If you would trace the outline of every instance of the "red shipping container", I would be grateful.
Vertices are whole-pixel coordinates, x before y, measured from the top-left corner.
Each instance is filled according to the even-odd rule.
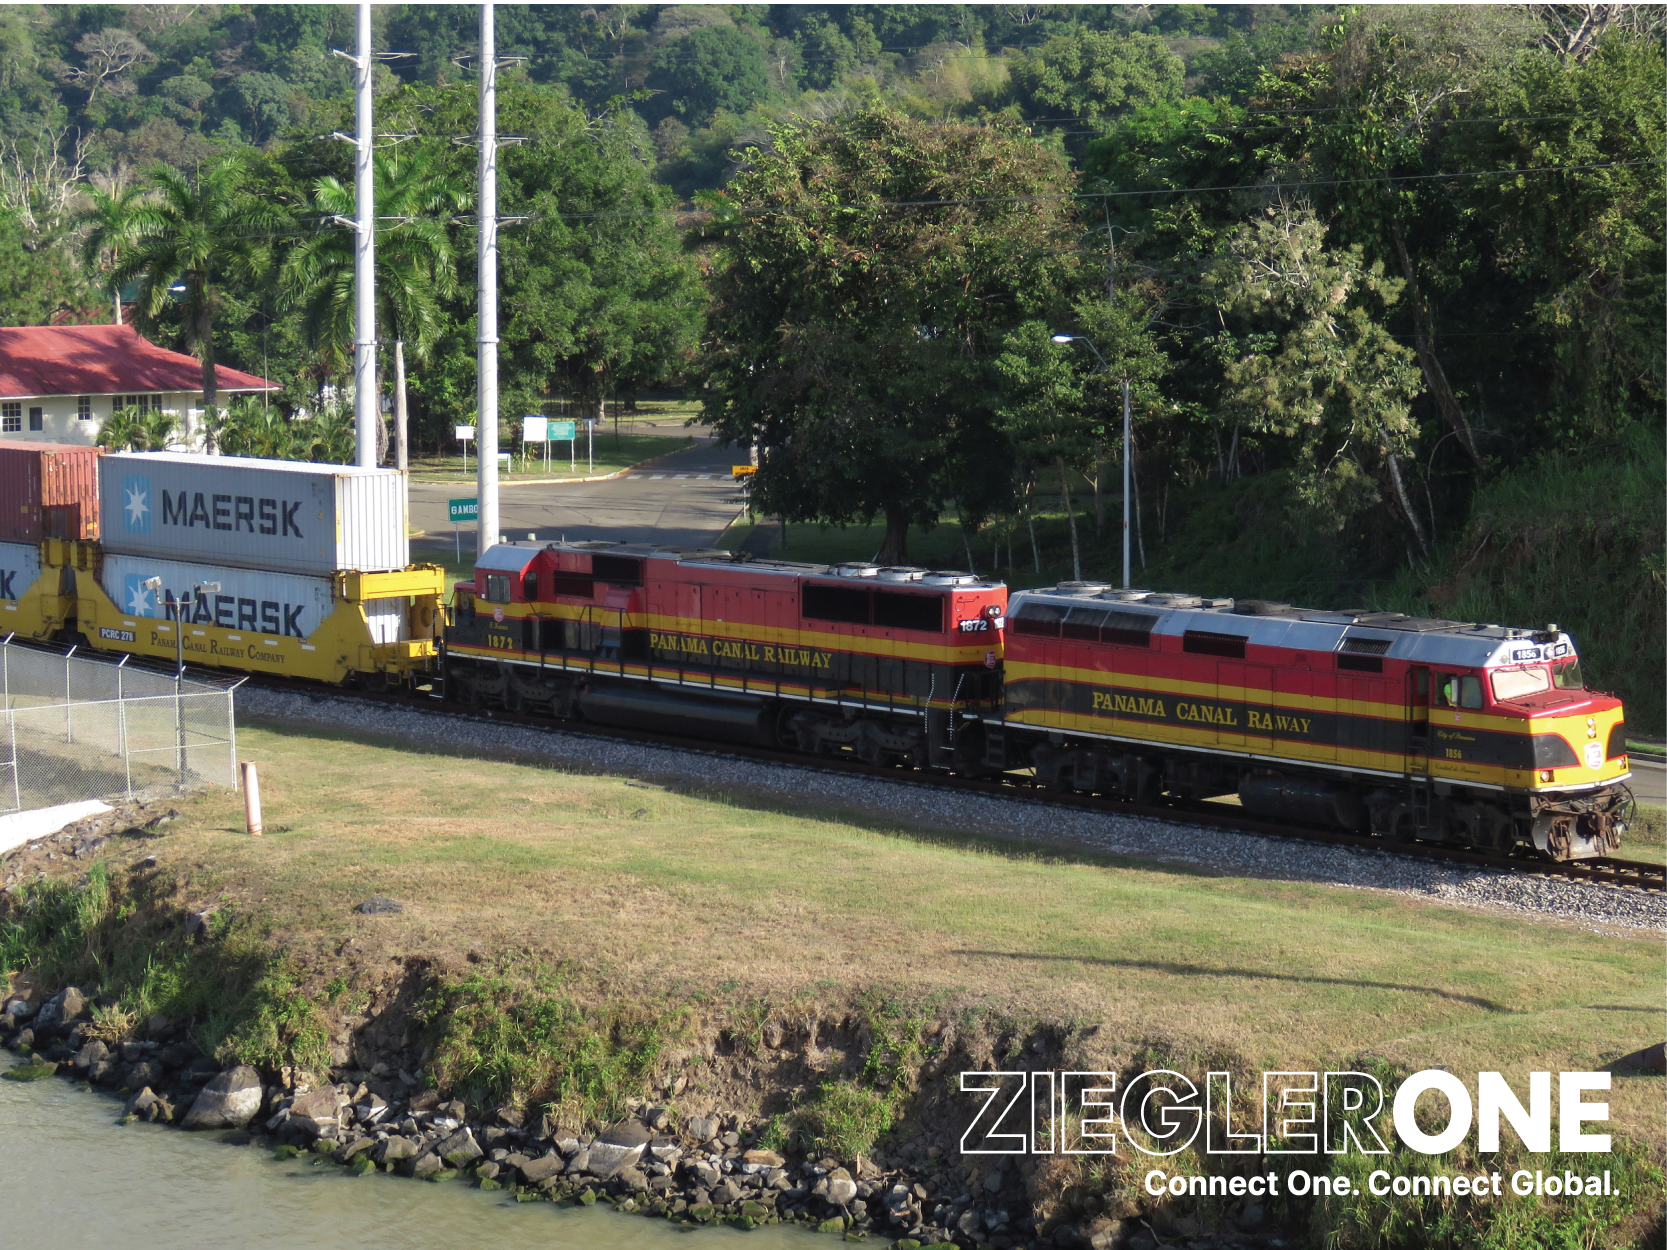
[[[0,541],[35,543],[46,537],[96,540],[100,534],[97,462],[101,448],[20,441],[0,441]]]

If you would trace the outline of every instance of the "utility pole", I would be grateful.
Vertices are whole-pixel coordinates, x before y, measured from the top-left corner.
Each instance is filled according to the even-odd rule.
[[[1126,374],[1122,381],[1123,413],[1123,517],[1122,548],[1123,566],[1122,589],[1131,588],[1131,527],[1130,523],[1131,503],[1131,445],[1132,439],[1130,385]]]
[[[377,415],[374,245],[376,224],[373,173],[373,141],[371,4],[363,0],[358,4],[358,54],[355,61],[356,131],[356,248],[355,261],[356,327],[354,353],[356,463],[364,469],[377,466]]]
[[[480,6],[479,174],[477,195],[478,231],[478,272],[477,493],[478,499],[477,554],[483,554],[498,541],[499,497],[497,445],[498,433],[497,214],[496,191],[497,140],[496,125],[496,68],[494,6],[489,0]]]

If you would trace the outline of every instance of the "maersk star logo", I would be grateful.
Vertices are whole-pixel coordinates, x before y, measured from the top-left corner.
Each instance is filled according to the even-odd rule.
[[[144,579],[138,574],[129,574],[124,577],[123,591],[124,611],[136,616],[154,616],[152,591],[143,584]]]
[[[151,486],[148,476],[136,475],[127,475],[122,478],[122,525],[126,532],[146,534],[151,532],[152,508],[149,501]]]

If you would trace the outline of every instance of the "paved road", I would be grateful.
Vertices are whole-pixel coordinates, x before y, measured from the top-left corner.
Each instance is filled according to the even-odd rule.
[[[500,530],[506,539],[522,541],[531,533],[541,540],[599,540],[648,542],[687,547],[711,545],[723,532],[743,507],[729,467],[740,461],[734,448],[698,445],[662,461],[660,465],[606,481],[588,483],[504,485],[500,487]],[[447,499],[476,494],[472,486],[417,483],[411,487],[411,524],[426,534],[412,542],[414,558],[425,552],[456,551],[447,513]],[[462,542],[466,557],[472,549],[474,528],[463,529]]]
[[[1667,808],[1667,764],[1645,756],[1634,753],[1629,756],[1629,764],[1632,775],[1629,785],[1635,797],[1641,802]]]

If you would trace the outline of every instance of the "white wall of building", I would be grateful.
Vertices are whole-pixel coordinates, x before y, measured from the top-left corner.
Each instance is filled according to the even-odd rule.
[[[102,425],[119,403],[129,397],[105,395],[81,396],[0,397],[0,439],[47,442],[77,445],[96,445]],[[183,431],[187,424],[195,428],[201,417],[201,392],[151,394],[148,399],[179,419]],[[221,392],[222,406],[233,397],[230,393]],[[34,429],[37,415],[41,429]],[[83,398],[87,415],[83,416]]]

